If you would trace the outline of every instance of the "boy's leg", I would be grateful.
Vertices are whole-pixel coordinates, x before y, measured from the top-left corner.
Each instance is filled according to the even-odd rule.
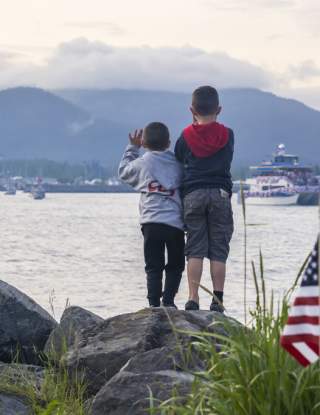
[[[203,258],[190,258],[188,259],[187,270],[189,290],[189,300],[193,301],[199,304],[199,287],[201,279],[203,268]]]
[[[149,304],[155,306],[160,306],[160,300],[162,293],[162,276],[165,265],[165,243],[163,237],[162,225],[158,224],[146,224],[142,226],[142,230],[144,237],[144,246],[145,268],[147,276],[147,287]]]
[[[199,286],[202,274],[203,266],[203,259],[208,256],[208,240],[207,217],[207,189],[199,189],[187,195],[184,200],[184,217],[187,230],[187,240],[185,252],[188,259],[187,271],[189,287],[189,300],[193,301],[199,304]]]
[[[213,287],[213,291],[215,295],[215,297],[217,297],[213,299],[213,303],[217,303],[216,298],[217,298],[221,304],[223,304],[224,286],[226,275],[226,264],[222,262],[216,261],[210,261],[210,270]]]
[[[226,274],[226,264],[222,262],[216,261],[210,261],[210,269],[213,286],[214,291],[224,291],[224,286]]]
[[[210,199],[210,205],[208,218],[209,236],[209,246],[210,268],[214,294],[222,304],[223,302],[224,285],[226,276],[226,263],[229,253],[230,242],[233,232],[233,215],[231,201],[229,195],[219,189],[212,189]],[[213,298],[213,303],[216,302]]]
[[[166,239],[166,243],[168,258],[167,264],[165,268],[166,275],[165,284],[163,295],[163,304],[173,304],[176,293],[177,294],[180,284],[183,272],[185,268],[185,261],[184,250],[185,244],[184,233],[182,230],[168,226],[168,234]]]

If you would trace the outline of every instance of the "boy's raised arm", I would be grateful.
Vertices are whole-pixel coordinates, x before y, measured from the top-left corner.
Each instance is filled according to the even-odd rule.
[[[142,144],[142,130],[136,130],[133,134],[129,134],[129,139],[130,143],[127,147],[120,162],[118,171],[118,175],[121,180],[135,188],[139,182],[139,176],[140,172],[139,163],[138,159],[139,159],[140,148]]]

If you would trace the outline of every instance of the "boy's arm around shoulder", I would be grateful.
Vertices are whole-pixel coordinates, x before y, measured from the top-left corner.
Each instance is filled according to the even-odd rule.
[[[181,163],[184,163],[185,156],[186,150],[186,144],[184,139],[183,134],[181,134],[175,145],[174,151],[176,159]]]
[[[138,185],[139,181],[140,172],[141,168],[140,150],[139,146],[131,144],[129,144],[126,149],[119,165],[118,174],[119,178],[124,182],[135,188]]]

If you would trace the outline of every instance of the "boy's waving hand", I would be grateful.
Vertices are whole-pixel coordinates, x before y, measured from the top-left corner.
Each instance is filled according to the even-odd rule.
[[[141,129],[137,130],[135,130],[133,134],[129,133],[129,139],[131,144],[136,146],[140,148],[142,146],[142,142],[143,130]]]

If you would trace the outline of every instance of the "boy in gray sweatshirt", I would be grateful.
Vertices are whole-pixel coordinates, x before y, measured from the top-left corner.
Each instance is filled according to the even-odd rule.
[[[179,287],[185,265],[184,250],[184,226],[182,218],[182,204],[179,192],[182,178],[182,165],[178,163],[173,153],[169,151],[170,141],[169,129],[163,124],[156,121],[147,125],[144,129],[129,135],[130,143],[126,149],[119,167],[119,178],[141,193],[139,206],[140,214],[140,222],[144,239],[145,270],[147,275],[147,285],[149,305],[153,307],[159,307],[162,296],[162,306],[175,307],[174,299]],[[140,157],[140,147],[145,147],[146,152]],[[163,272],[165,270],[165,280],[164,289],[162,284]],[[165,260],[167,250],[167,264]]]

